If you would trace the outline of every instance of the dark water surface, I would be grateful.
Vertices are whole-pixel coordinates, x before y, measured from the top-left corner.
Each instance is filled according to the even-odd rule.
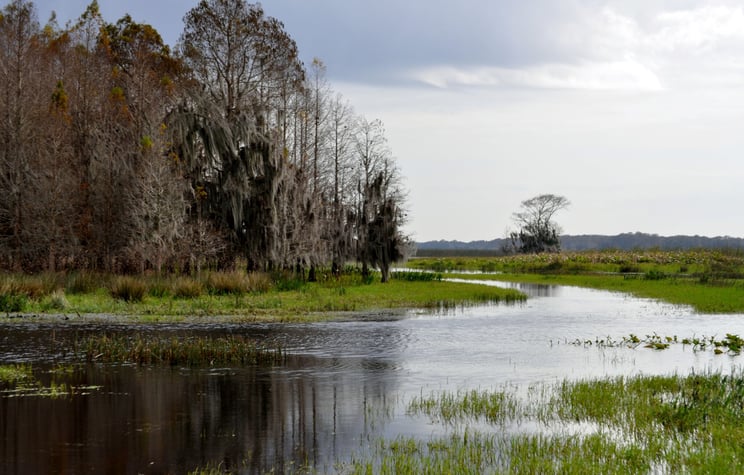
[[[291,355],[287,364],[272,368],[142,368],[124,365],[91,365],[55,378],[80,389],[83,394],[56,398],[0,394],[0,474],[56,473],[183,473],[208,464],[245,473],[286,472],[307,465],[323,473],[335,471],[334,461],[345,460],[382,437],[409,435],[427,437],[440,429],[423,419],[405,415],[410,398],[443,390],[491,389],[606,375],[687,373],[708,370],[728,372],[744,358],[699,352],[677,345],[663,352],[643,349],[585,347],[568,344],[572,341],[611,337],[617,341],[630,334],[686,337],[744,335],[744,315],[700,315],[683,308],[613,293],[566,287],[518,286],[533,297],[521,305],[488,305],[442,312],[411,311],[396,317],[363,317],[355,321],[306,324],[104,325],[0,322],[0,364],[31,361],[39,373],[70,358],[64,353],[65,343],[88,332],[150,332],[169,335],[203,334],[212,336],[239,334],[282,345]]]

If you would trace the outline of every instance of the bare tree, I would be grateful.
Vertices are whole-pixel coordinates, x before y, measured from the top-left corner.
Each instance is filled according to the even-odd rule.
[[[39,143],[37,135],[38,126],[33,117],[39,106],[40,86],[37,82],[40,56],[38,49],[39,24],[33,4],[22,0],[14,0],[4,8],[0,17],[0,187],[4,190],[0,197],[0,241],[5,258],[15,270],[23,266],[25,244],[29,236],[28,217],[28,207],[32,199],[30,194],[35,187],[31,165],[34,145]]]
[[[553,216],[559,211],[567,208],[571,204],[565,197],[551,194],[543,194],[521,202],[521,211],[513,213],[513,219],[519,227],[519,231],[510,233],[512,245],[515,251],[527,253],[556,252],[560,250],[560,229],[557,224],[552,221]]]

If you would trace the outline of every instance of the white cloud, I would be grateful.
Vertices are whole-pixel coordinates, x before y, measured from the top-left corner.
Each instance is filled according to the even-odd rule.
[[[743,7],[711,6],[705,6],[697,9],[660,13],[657,18],[658,31],[648,36],[644,43],[658,51],[682,51],[688,54],[703,54],[711,52],[725,43],[733,41],[740,47],[744,47],[744,11]]]
[[[612,90],[657,91],[664,89],[656,73],[631,57],[618,60],[603,62],[584,61],[577,64],[547,64],[518,69],[491,67],[468,68],[442,67],[426,68],[409,73],[409,77],[428,85],[440,88],[459,86],[490,87],[519,87],[553,89]]]

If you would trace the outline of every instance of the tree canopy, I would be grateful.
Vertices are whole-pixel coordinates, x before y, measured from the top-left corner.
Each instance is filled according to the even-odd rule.
[[[260,5],[240,0],[202,0],[186,14],[179,44],[171,49],[151,25],[140,23],[127,14],[112,24],[104,20],[94,0],[77,20],[60,29],[53,17],[42,28],[31,1],[13,0],[0,11],[0,182],[6,192],[0,196],[0,268],[22,270],[97,269],[118,272],[177,270],[197,272],[204,267],[230,267],[241,261],[250,269],[270,270],[291,269],[313,277],[316,267],[332,266],[336,271],[350,261],[381,268],[386,278],[392,262],[402,256],[408,243],[400,230],[405,214],[402,180],[380,122],[358,116],[340,94],[334,93],[325,78],[325,65],[317,59],[308,72],[300,60],[297,45],[279,20],[266,15]]]
[[[543,194],[523,201],[520,206],[520,211],[513,213],[512,219],[519,226],[519,230],[510,234],[513,249],[518,252],[529,253],[556,252],[560,250],[560,227],[552,220],[554,215],[559,211],[567,208],[571,204],[565,197],[552,194]]]

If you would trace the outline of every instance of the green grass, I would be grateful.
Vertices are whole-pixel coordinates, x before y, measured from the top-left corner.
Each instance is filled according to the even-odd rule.
[[[638,252],[591,252],[509,256],[492,258],[413,259],[408,266],[415,269],[448,270],[448,277],[558,285],[566,285],[629,293],[635,296],[661,300],[673,304],[688,305],[703,313],[735,313],[744,312],[744,257],[741,253],[708,250],[670,252],[654,251]],[[493,274],[458,274],[457,271],[475,271],[486,270],[501,273]]]
[[[345,468],[347,474],[390,473],[403,474],[426,473],[525,473],[607,473],[614,474],[657,473],[742,473],[744,464],[744,373],[739,370],[730,375],[715,373],[663,376],[637,376],[563,382],[531,388],[528,397],[521,399],[506,391],[477,391],[438,394],[414,399],[409,406],[409,414],[422,414],[453,429],[443,436],[432,436],[426,440],[406,437],[378,441],[367,453],[357,455]],[[537,428],[526,430],[513,429],[529,422]],[[479,421],[479,430],[469,426],[472,421]],[[482,429],[482,421],[490,422],[490,429]],[[512,430],[505,430],[505,423],[511,424]]]
[[[320,283],[305,283],[292,290],[282,291],[275,289],[253,292],[212,292],[187,291],[175,293],[163,291],[162,285],[154,292],[136,292],[141,298],[117,298],[106,288],[99,288],[91,292],[66,294],[64,310],[59,310],[49,305],[49,297],[28,301],[24,311],[28,313],[56,313],[62,311],[73,314],[96,314],[129,316],[145,321],[176,320],[185,317],[229,316],[247,321],[307,321],[327,318],[339,312],[353,312],[402,308],[444,308],[489,302],[514,302],[524,300],[525,296],[517,291],[485,286],[438,281],[423,281],[395,280],[385,284],[375,283],[367,285],[351,279]],[[173,289],[183,289],[190,286],[180,277]],[[122,290],[123,295],[130,295],[133,291],[129,281]],[[265,281],[257,284],[265,287]]]

